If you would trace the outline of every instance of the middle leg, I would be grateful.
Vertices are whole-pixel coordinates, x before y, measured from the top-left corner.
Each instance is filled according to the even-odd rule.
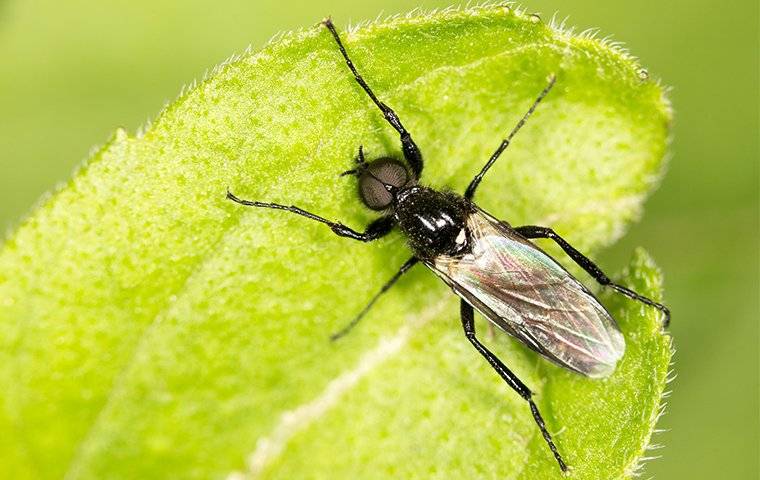
[[[517,124],[511,131],[507,137],[503,140],[491,156],[488,161],[477,175],[472,179],[463,196],[470,201],[473,197],[475,192],[486,173],[510,144],[513,138],[520,129],[524,126],[528,119],[534,112],[538,105],[554,86],[557,77],[553,74],[549,77],[549,82]]]
[[[332,334],[330,338],[333,342],[344,336],[352,330],[368,312],[378,299],[392,287],[401,277],[405,273],[420,261],[415,257],[411,257],[400,267],[399,271],[395,273],[393,277],[382,286],[380,291],[376,294],[360,312],[357,316],[352,319],[349,323],[340,330]]]

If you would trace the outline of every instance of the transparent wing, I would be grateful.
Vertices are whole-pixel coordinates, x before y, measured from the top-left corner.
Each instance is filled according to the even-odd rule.
[[[612,373],[625,348],[624,339],[615,321],[598,301],[583,285],[546,253],[511,229],[480,209],[468,217],[467,226],[472,252],[458,257],[441,256],[425,263],[457,293],[498,327],[521,340],[532,349],[558,364],[590,377],[603,377]]]

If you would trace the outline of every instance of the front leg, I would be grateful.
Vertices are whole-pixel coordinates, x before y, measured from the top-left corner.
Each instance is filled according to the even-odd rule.
[[[238,198],[228,190],[227,193],[227,198],[239,204],[247,206],[284,210],[310,219],[327,225],[336,235],[364,242],[368,242],[382,237],[388,234],[393,228],[395,221],[391,216],[382,217],[375,220],[368,226],[364,232],[358,232],[338,222],[333,222],[295,206],[287,206],[279,204],[245,200]]]
[[[491,366],[509,386],[528,402],[534,419],[563,473],[567,471],[567,466],[557,449],[553,441],[551,436],[546,428],[545,423],[536,405],[532,399],[532,393],[528,387],[512,372],[507,368],[499,358],[490,351],[476,338],[474,322],[474,311],[473,307],[461,299],[460,310],[461,319],[465,334],[467,338],[476,349],[488,362]]]
[[[331,33],[349,69],[353,75],[356,81],[380,110],[388,123],[399,133],[402,146],[402,151],[404,156],[411,168],[415,178],[419,179],[421,173],[423,168],[423,161],[421,153],[411,135],[402,124],[400,119],[393,109],[378,99],[375,94],[364,79],[357,70],[349,56],[330,18],[326,18],[322,23]]]
[[[663,326],[668,327],[670,320],[670,310],[664,305],[654,301],[632,290],[613,282],[603,273],[599,267],[588,258],[581,253],[550,228],[546,227],[528,225],[514,228],[517,232],[526,238],[530,239],[539,238],[547,238],[556,242],[570,258],[594,278],[597,282],[614,290],[632,299],[662,311],[664,315]]]

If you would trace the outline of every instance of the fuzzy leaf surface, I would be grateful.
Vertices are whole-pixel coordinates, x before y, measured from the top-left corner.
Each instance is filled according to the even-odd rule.
[[[462,337],[454,300],[441,283],[417,266],[349,337],[332,345],[326,337],[350,319],[410,254],[398,233],[369,246],[336,237],[324,226],[282,212],[249,210],[224,199],[227,186],[241,197],[296,205],[358,228],[377,216],[360,206],[354,180],[336,176],[350,167],[360,144],[369,158],[400,154],[399,139],[353,81],[327,31],[317,27],[283,36],[258,52],[232,59],[171,104],[138,136],[119,130],[67,183],[39,205],[6,241],[0,256],[0,478],[224,478],[233,472],[288,478],[444,478],[548,478],[558,472],[524,404],[498,380]],[[641,203],[661,175],[671,113],[660,85],[643,77],[635,60],[600,41],[569,35],[515,10],[492,6],[401,18],[366,26],[344,36],[351,55],[380,98],[396,109],[426,156],[424,184],[462,190],[554,73],[558,84],[483,182],[476,198],[480,206],[513,224],[548,224],[588,254],[616,239],[641,212]],[[660,403],[670,351],[652,313],[631,302],[612,303],[629,341],[625,359],[611,379],[594,382],[554,368],[502,335],[489,342],[539,397],[539,403],[576,478],[627,476],[647,443]],[[324,397],[335,380],[358,370],[361,374],[322,409],[301,417],[287,430],[287,414]],[[633,264],[631,282],[657,298],[660,277],[641,255]],[[367,355],[390,342],[391,348],[364,372]]]

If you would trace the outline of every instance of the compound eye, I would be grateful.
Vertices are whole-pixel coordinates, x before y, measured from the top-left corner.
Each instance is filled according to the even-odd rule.
[[[360,191],[362,199],[369,208],[376,210],[382,210],[388,207],[393,201],[392,195],[387,190],[383,183],[377,180],[365,172],[360,179]]]
[[[360,192],[363,202],[370,208],[376,210],[382,210],[387,208],[393,203],[393,196],[385,186],[388,185],[398,188],[406,186],[409,180],[409,175],[405,166],[396,160],[390,159],[378,159],[367,166],[367,170],[361,174],[359,182]]]
[[[407,184],[409,176],[406,167],[398,161],[391,159],[380,159],[371,163],[368,167],[373,176],[385,184],[391,185],[397,188],[401,188]]]

